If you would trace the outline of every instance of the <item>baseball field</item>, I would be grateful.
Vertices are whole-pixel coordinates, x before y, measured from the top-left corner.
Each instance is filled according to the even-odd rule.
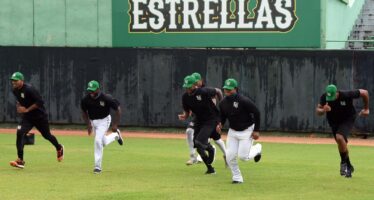
[[[93,174],[93,138],[81,134],[57,135],[58,139],[65,145],[65,160],[61,163],[57,163],[54,147],[39,135],[35,135],[36,144],[25,146],[25,158],[26,164],[23,170],[10,167],[8,162],[16,158],[15,139],[14,133],[0,134],[0,200],[15,199],[31,200],[50,199],[85,199],[89,200],[98,199],[247,199],[281,200],[300,199],[306,200],[327,199],[345,200],[358,199],[374,199],[374,150],[373,146],[374,140],[368,138],[363,145],[353,142],[350,148],[350,155],[355,171],[351,179],[344,178],[339,175],[339,158],[337,150],[332,138],[326,138],[322,140],[327,142],[313,142],[309,144],[297,144],[284,137],[278,138],[281,143],[270,141],[265,136],[259,140],[263,145],[263,157],[259,163],[249,162],[238,162],[244,177],[244,184],[232,185],[230,170],[225,168],[222,153],[218,150],[214,166],[218,172],[214,175],[204,175],[205,169],[204,164],[198,164],[186,167],[185,162],[188,158],[186,141],[182,139],[184,135],[176,136],[171,133],[169,138],[157,137],[163,134],[147,133],[153,137],[128,137],[124,131],[125,142],[124,147],[114,143],[105,148],[103,162],[103,172],[99,174]],[[301,138],[304,142],[317,140],[313,138]]]

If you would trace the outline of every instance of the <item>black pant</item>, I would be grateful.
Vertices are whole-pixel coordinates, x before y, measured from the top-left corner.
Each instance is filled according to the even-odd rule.
[[[22,159],[23,161],[23,157],[24,141],[23,141],[25,134],[26,134],[35,126],[36,128],[41,134],[45,139],[49,141],[55,146],[56,150],[59,150],[61,147],[56,138],[56,137],[51,134],[48,121],[47,116],[43,116],[43,117],[35,119],[22,118],[21,122],[19,125],[17,129],[17,137],[16,141],[18,158]]]
[[[194,143],[198,153],[199,153],[203,161],[207,164],[208,155],[207,155],[205,151],[211,152],[215,150],[213,149],[212,145],[209,143],[209,139],[211,136],[213,132],[214,134],[217,125],[217,121],[209,121],[204,123],[196,125],[195,124],[194,131]]]

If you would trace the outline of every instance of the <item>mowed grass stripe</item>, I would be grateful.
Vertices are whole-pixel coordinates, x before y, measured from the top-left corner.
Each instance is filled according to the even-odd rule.
[[[335,145],[316,145],[263,143],[263,158],[259,163],[249,162],[239,162],[244,178],[244,184],[238,185],[231,185],[231,174],[229,169],[225,169],[221,151],[217,150],[217,156],[214,165],[218,174],[209,176],[204,174],[205,168],[203,164],[187,167],[184,162],[188,159],[188,150],[185,140],[175,139],[151,139],[125,138],[125,146],[120,146],[115,142],[106,147],[104,153],[102,174],[96,175],[92,173],[93,167],[93,137],[75,136],[58,136],[59,141],[65,145],[66,149],[65,160],[61,163],[57,163],[55,148],[40,136],[36,135],[36,145],[25,146],[25,170],[20,170],[10,167],[8,162],[16,158],[15,135],[7,134],[0,134],[0,199],[120,199],[271,199],[312,199],[374,199],[374,172],[373,147],[364,147],[354,146],[350,147],[350,156],[356,170],[351,180],[339,176],[339,156]]]

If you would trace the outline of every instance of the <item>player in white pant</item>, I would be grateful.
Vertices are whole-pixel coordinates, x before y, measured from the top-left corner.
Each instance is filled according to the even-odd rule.
[[[87,125],[88,134],[89,136],[93,132],[95,133],[94,158],[95,160],[94,173],[101,173],[102,169],[103,148],[115,140],[117,140],[120,145],[123,145],[123,140],[120,132],[118,128],[118,124],[120,119],[121,111],[120,106],[118,101],[111,96],[100,91],[99,83],[94,80],[89,82],[87,90],[89,93],[83,98],[81,102],[82,116]],[[112,133],[106,135],[111,123],[110,109],[115,110],[115,117],[112,124]]]
[[[193,122],[189,122],[189,124],[186,130],[186,139],[189,150],[190,159],[186,162],[186,165],[191,165],[196,164],[202,162],[200,155],[198,155],[194,146],[194,142],[193,141],[194,135]]]
[[[120,134],[119,130],[116,131],[109,134],[106,134],[108,130],[111,123],[111,117],[109,114],[108,116],[102,119],[90,120],[92,125],[93,131],[95,134],[94,154],[95,164],[94,169],[102,169],[102,165],[103,151],[104,147],[116,140],[120,140]]]
[[[259,111],[253,102],[248,98],[238,93],[237,82],[235,79],[226,79],[223,89],[226,96],[219,104],[221,119],[221,123],[218,124],[216,129],[219,133],[227,118],[229,122],[229,128],[227,140],[227,156],[226,160],[232,172],[232,184],[243,183],[243,178],[237,162],[237,157],[244,161],[254,160],[257,163],[261,158],[262,147],[260,143],[253,146],[253,140],[259,139],[260,115]]]

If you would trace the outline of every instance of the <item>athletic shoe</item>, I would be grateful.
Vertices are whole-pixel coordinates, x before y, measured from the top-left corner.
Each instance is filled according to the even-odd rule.
[[[100,174],[102,170],[97,168],[96,167],[93,171],[94,174]]]
[[[25,164],[26,163],[22,160],[18,158],[17,160],[13,161],[10,162],[10,165],[17,168],[23,169]]]
[[[211,167],[204,173],[207,174],[205,175],[216,174],[215,169],[212,167]]]
[[[64,145],[61,145],[60,150],[57,150],[57,158],[58,162],[61,162],[64,158]]]
[[[216,149],[214,145],[211,146],[213,147],[208,150],[208,159],[207,164],[211,164],[213,163],[215,159]]]
[[[119,145],[123,145],[123,139],[121,133],[119,129],[117,129],[116,132],[118,135],[119,136],[117,142],[118,140]]]
[[[223,157],[225,165],[225,168],[228,168],[229,166],[226,159],[226,158],[225,154]]]
[[[354,171],[354,169],[353,165],[347,165],[347,168],[345,176],[347,178],[351,178]]]
[[[261,153],[258,153],[254,158],[255,163],[256,162],[259,162],[260,161],[262,156]]]
[[[232,184],[242,184],[244,182],[238,181],[232,181]]]
[[[345,176],[346,175],[347,165],[346,163],[341,163],[340,166],[340,174],[341,176]]]
[[[351,166],[347,166],[346,171],[345,177],[348,178],[352,178],[352,170]]]

